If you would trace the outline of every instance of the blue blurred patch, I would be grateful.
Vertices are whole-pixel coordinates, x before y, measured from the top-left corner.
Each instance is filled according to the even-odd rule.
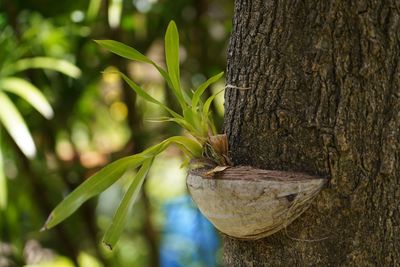
[[[213,267],[217,266],[216,259],[216,254],[219,247],[219,240],[213,226],[199,211],[194,204],[189,196],[183,196],[167,202],[164,206],[166,219],[163,231],[160,249],[160,261],[161,267]]]

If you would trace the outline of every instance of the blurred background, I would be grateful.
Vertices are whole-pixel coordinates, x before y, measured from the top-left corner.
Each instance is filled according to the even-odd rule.
[[[116,249],[112,253],[101,245],[101,239],[123,194],[126,182],[131,177],[125,177],[98,197],[91,200],[63,223],[52,230],[39,232],[51,210],[70,192],[101,167],[118,158],[136,153],[166,137],[180,133],[174,124],[148,122],[162,114],[162,110],[139,99],[115,74],[101,74],[106,70],[118,69],[128,74],[154,96],[173,107],[178,107],[163,81],[150,66],[132,62],[111,54],[98,46],[93,39],[114,39],[128,44],[163,65],[163,37],[169,21],[174,19],[180,32],[182,85],[189,91],[209,77],[225,69],[225,55],[231,26],[233,0],[86,0],[66,1],[44,0],[0,0],[0,267],[19,266],[41,267],[160,266],[221,266],[220,241],[214,229],[200,214],[187,195],[185,183],[185,168],[180,168],[182,161],[180,151],[172,147],[157,158]],[[220,127],[223,116],[223,94],[211,108]],[[222,81],[210,90],[220,90],[225,85]]]

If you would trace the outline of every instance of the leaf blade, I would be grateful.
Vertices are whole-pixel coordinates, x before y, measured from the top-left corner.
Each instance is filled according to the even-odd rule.
[[[221,72],[213,76],[199,86],[195,91],[192,98],[192,108],[195,113],[196,109],[202,95],[207,88],[212,84],[219,80],[224,74],[224,72]]]
[[[168,26],[166,31],[165,38],[165,55],[168,73],[171,81],[173,91],[177,99],[181,106],[182,110],[185,110],[187,106],[185,100],[181,87],[180,82],[179,49],[179,36],[178,32],[177,27],[174,21],[171,21]]]
[[[172,110],[165,105],[148,94],[139,86],[134,82],[127,76],[121,72],[117,71],[117,72],[123,79],[136,93],[147,101],[155,104],[159,106],[168,112],[174,117],[179,118],[181,118],[181,116],[177,113]]]
[[[200,157],[202,152],[202,144],[201,144],[197,141],[187,137],[181,136],[174,136],[167,139],[169,142],[174,143],[179,146],[183,147],[188,150],[191,154],[190,156],[193,158]]]
[[[212,120],[212,118],[210,118],[210,107],[216,96],[224,90],[225,89],[223,89],[218,92],[210,96],[206,101],[203,106],[202,113],[203,119],[204,117],[203,121],[208,123],[209,124],[204,126],[206,127],[210,127],[213,134],[217,134],[217,131],[214,124]]]
[[[163,117],[165,118],[146,119],[147,121],[156,122],[173,122],[177,124],[184,129],[185,129],[189,132],[193,133],[196,132],[196,131],[191,124],[188,123],[185,119],[181,118],[177,118],[173,117],[174,118],[168,117]]]
[[[36,147],[34,143],[31,135],[22,116],[10,99],[5,94],[0,91],[0,121],[8,132],[17,145],[25,155],[29,158],[33,158],[36,153]]]
[[[95,40],[96,43],[105,48],[111,52],[127,59],[133,60],[145,63],[154,64],[156,64],[147,57],[135,49],[120,42],[112,40]]]
[[[178,145],[185,148],[185,149],[190,151],[193,157],[195,157],[201,155],[201,144],[196,140],[194,140],[190,138],[182,136],[174,136],[168,138],[157,144],[145,150],[139,154],[148,157],[154,157],[156,156],[165,150],[169,145],[174,144]]]
[[[203,109],[202,111],[203,115],[208,117],[209,115],[209,111],[210,107],[216,96],[224,90],[224,89],[212,95],[208,98],[204,104]]]
[[[180,84],[179,57],[179,36],[178,32],[177,27],[174,21],[171,21],[168,26],[165,36],[165,49],[167,69],[170,76],[173,84],[175,88],[180,88]]]
[[[52,118],[54,114],[53,110],[50,105],[46,98],[38,88],[32,84],[28,82],[23,79],[15,77],[8,77],[0,81],[0,88],[4,90],[15,94],[19,96],[25,100],[33,106],[38,112],[42,114],[45,118],[50,119]]]
[[[36,69],[34,68],[47,69],[57,71],[62,73],[73,78],[78,78],[81,74],[81,70],[73,64],[65,60],[61,59],[54,58],[48,57],[36,57],[32,58],[28,58],[19,60],[11,67],[12,71],[16,72],[23,71],[29,69]]]
[[[81,206],[84,202],[103,191],[114,183],[121,177],[128,167],[133,168],[141,164],[147,158],[142,155],[134,155],[120,159],[109,164],[85,181],[72,192],[60,203],[57,206],[51,213],[42,229],[44,230],[52,228],[67,218]]]
[[[103,238],[103,243],[111,250],[114,248],[121,234],[126,223],[127,218],[131,209],[135,202],[138,197],[141,188],[153,161],[153,157],[145,161],[132,181],[128,189],[125,193],[121,202],[113,218],[112,222],[107,229],[105,234]]]
[[[112,40],[95,40],[95,42],[109,51],[124,58],[144,63],[147,63],[153,65],[159,72],[166,81],[169,86],[172,87],[172,84],[169,76],[167,72],[161,67],[149,58],[132,47],[126,45],[120,42]]]

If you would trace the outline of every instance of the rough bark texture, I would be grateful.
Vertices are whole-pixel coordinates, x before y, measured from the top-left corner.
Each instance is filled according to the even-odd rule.
[[[228,53],[227,83],[238,87],[250,87],[250,90],[226,89],[226,105],[225,128],[229,140],[230,155],[234,163],[240,165],[250,165],[265,169],[302,171],[331,177],[330,184],[316,199],[310,209],[284,230],[258,242],[238,241],[225,237],[224,258],[227,266],[400,266],[400,68],[400,1],[341,1],[304,1],[236,0],[233,30]]]

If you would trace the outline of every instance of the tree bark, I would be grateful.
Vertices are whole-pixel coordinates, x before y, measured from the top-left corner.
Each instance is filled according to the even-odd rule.
[[[224,237],[224,258],[227,266],[400,266],[400,77],[400,5],[398,1],[350,1],[338,0],[334,1],[236,0],[233,27],[228,54],[227,83],[239,87],[250,87],[249,90],[227,89],[225,96],[226,101],[225,130],[228,136],[230,148],[230,156],[236,165],[249,165],[265,169],[304,171],[311,174],[326,175],[330,177],[329,186],[320,193],[307,212],[284,230],[262,240],[251,242],[240,241]]]

